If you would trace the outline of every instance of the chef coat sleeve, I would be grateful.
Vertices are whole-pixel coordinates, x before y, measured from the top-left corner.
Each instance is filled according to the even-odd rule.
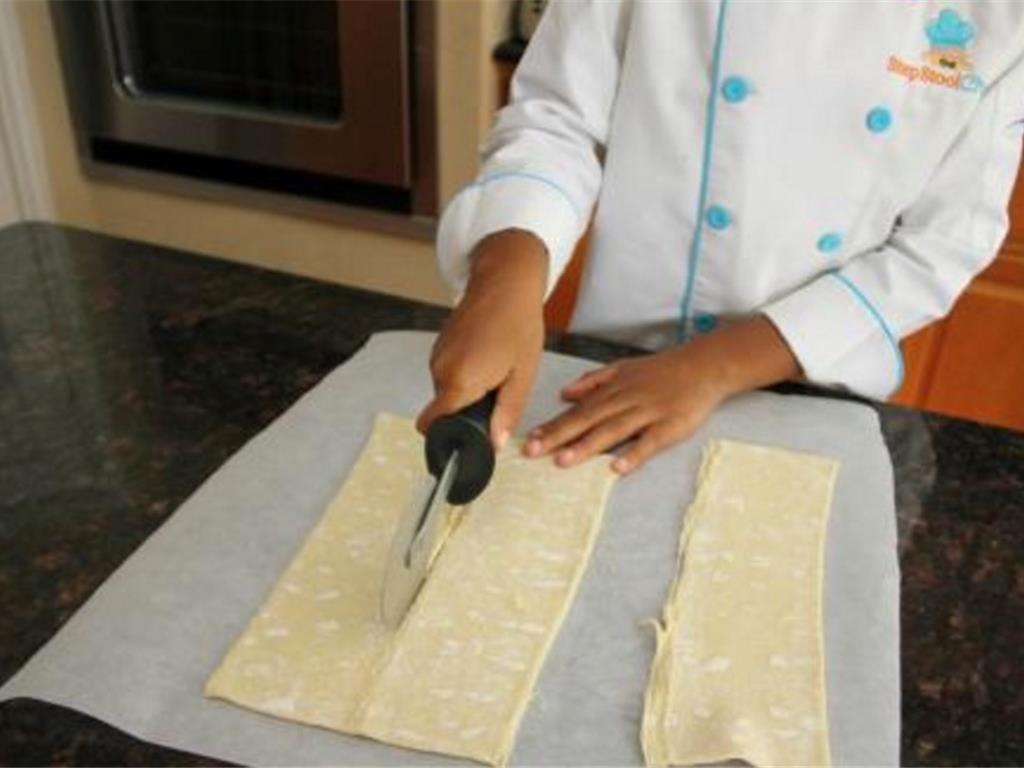
[[[627,2],[601,0],[555,1],[548,6],[512,80],[510,104],[500,111],[487,139],[481,147],[482,167],[477,179],[450,199],[438,228],[437,247],[441,273],[458,295],[464,290],[469,271],[468,256],[480,238],[501,230],[515,228],[533,232],[545,245],[549,256],[548,293],[553,288],[587,225],[602,180],[602,167],[599,158],[608,133],[611,108],[618,82],[620,57],[625,33]]]
[[[809,381],[839,387],[870,397],[885,398],[901,386],[904,371],[899,339],[945,315],[971,279],[994,259],[1009,227],[1007,206],[1020,163],[1024,109],[1024,66],[1020,61],[984,93],[971,119],[912,206],[902,212],[888,240],[878,248],[856,256],[839,269],[825,273],[762,309],[786,340]]]

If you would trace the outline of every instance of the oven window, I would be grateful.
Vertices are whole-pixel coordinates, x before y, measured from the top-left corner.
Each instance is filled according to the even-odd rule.
[[[145,2],[112,1],[106,4],[121,80],[129,94],[136,98],[182,100],[214,107],[337,122],[342,114],[340,73],[338,0],[149,0]]]

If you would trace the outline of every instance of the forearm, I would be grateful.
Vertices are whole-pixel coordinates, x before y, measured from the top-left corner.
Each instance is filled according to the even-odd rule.
[[[759,314],[726,326],[710,334],[698,337],[692,342],[693,352],[707,357],[708,364],[724,389],[730,395],[774,384],[799,377],[801,373],[799,365],[788,345],[772,323],[764,316]]]
[[[465,296],[492,298],[513,295],[520,301],[525,301],[539,306],[543,304],[549,266],[548,254],[542,241],[531,233],[524,230],[508,229],[485,237],[476,246],[470,256],[470,275]]]

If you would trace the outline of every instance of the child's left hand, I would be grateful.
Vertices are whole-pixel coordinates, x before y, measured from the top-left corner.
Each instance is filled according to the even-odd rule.
[[[555,453],[555,461],[562,466],[571,466],[633,437],[639,438],[616,457],[611,468],[622,474],[633,471],[652,456],[692,434],[725,399],[738,392],[794,377],[800,370],[786,343],[767,319],[759,315],[681,346],[645,356],[617,361],[579,377],[562,390],[562,397],[574,404],[562,414],[531,431],[523,452],[532,457]]]

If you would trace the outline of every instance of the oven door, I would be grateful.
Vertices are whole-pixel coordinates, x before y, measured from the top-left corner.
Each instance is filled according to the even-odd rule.
[[[71,53],[72,94],[87,136],[239,160],[397,187],[411,186],[410,112],[407,9],[403,0],[151,0],[144,2],[94,0],[60,3],[56,16],[63,49]]]

